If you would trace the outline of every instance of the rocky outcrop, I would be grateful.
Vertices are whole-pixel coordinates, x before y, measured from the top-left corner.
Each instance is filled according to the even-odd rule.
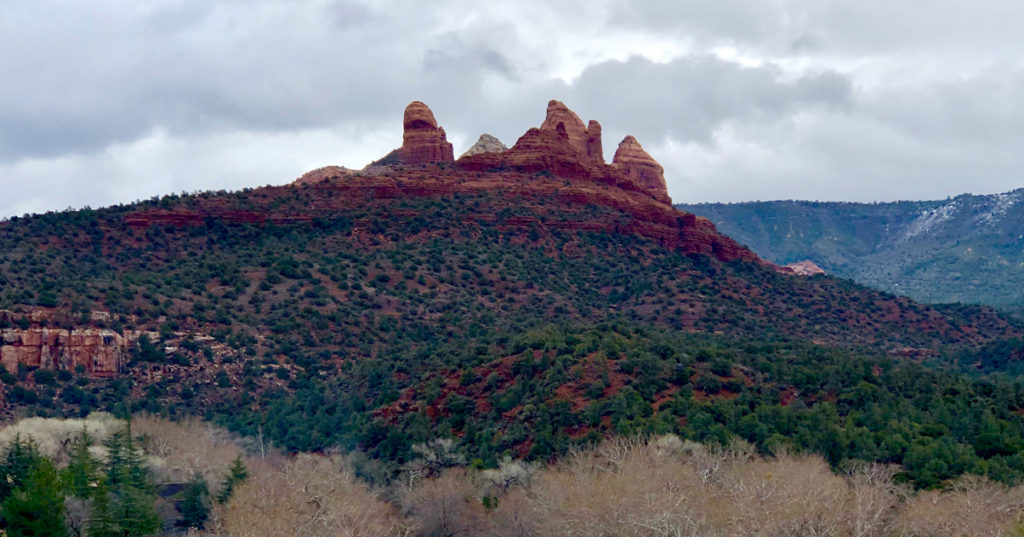
[[[604,164],[603,153],[601,142],[601,125],[596,121],[592,119],[586,127],[579,116],[560,101],[552,100],[548,103],[545,119],[540,128],[541,131],[548,131],[557,133],[564,132],[571,147],[578,151],[581,156],[596,163]]]
[[[439,127],[433,114],[429,107],[420,101],[414,101],[405,108],[403,123],[403,144],[397,154],[402,164],[413,165],[454,162],[453,145],[447,141],[444,129]]]
[[[648,154],[634,137],[630,135],[625,137],[619,145],[613,158],[612,165],[624,172],[627,177],[639,186],[650,193],[657,199],[666,203],[672,203],[667,191],[663,167]]]
[[[507,150],[508,148],[497,138],[489,134],[481,134],[477,142],[458,158],[461,158],[483,153],[499,153]]]
[[[580,117],[559,100],[552,100],[548,103],[545,119],[540,128],[541,131],[558,132],[560,124],[562,130],[566,133],[569,144],[583,155],[587,155],[587,144],[588,136],[587,129]]]
[[[0,363],[10,372],[16,372],[20,364],[26,367],[60,370],[72,370],[81,365],[90,376],[97,378],[114,378],[128,358],[128,341],[122,335],[110,330],[96,329],[74,329],[28,328],[24,329],[5,329],[0,332]]]
[[[820,268],[817,264],[810,260],[805,260],[798,262],[789,264],[784,267],[792,270],[793,274],[804,276],[811,276],[815,275],[826,274],[824,270]]]
[[[336,166],[326,166],[306,173],[291,183],[295,185],[313,184],[328,180],[335,179],[353,174],[355,171],[344,167]]]
[[[604,163],[601,124],[592,119],[585,128],[581,119],[560,101],[553,100],[548,103],[545,119],[540,128],[531,129],[519,139],[513,147],[501,153],[479,153],[460,157],[457,166],[474,171],[491,171],[509,169],[527,173],[547,173],[560,177],[589,180],[618,187],[627,190],[642,192],[663,203],[671,203],[665,183],[663,169],[639,144],[634,137],[628,136],[620,145],[612,165]]]

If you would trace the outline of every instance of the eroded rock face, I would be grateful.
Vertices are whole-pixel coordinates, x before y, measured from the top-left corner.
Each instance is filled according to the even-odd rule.
[[[29,328],[25,329],[5,329],[0,332],[0,362],[10,373],[17,371],[19,364],[32,368],[63,370],[73,370],[80,364],[92,378],[114,378],[128,358],[128,341],[120,334],[111,330],[95,329],[72,329]]]
[[[584,155],[587,155],[587,144],[588,136],[587,129],[580,117],[559,100],[552,100],[548,103],[545,119],[539,130],[557,132],[560,124],[568,138],[570,145]]]
[[[552,100],[548,103],[545,119],[539,130],[550,131],[557,133],[564,132],[569,142],[570,146],[579,152],[581,156],[600,164],[604,164],[603,153],[603,148],[601,144],[601,125],[593,119],[585,126],[579,116],[560,101]]]
[[[497,138],[489,134],[481,134],[477,142],[458,158],[484,153],[499,153],[507,150],[508,148]]]
[[[447,141],[444,129],[439,127],[433,114],[429,107],[420,101],[414,101],[405,108],[403,123],[403,144],[398,154],[402,164],[413,165],[454,162],[453,145]]]
[[[646,152],[634,136],[629,135],[625,137],[619,145],[613,158],[612,165],[625,173],[627,177],[639,186],[649,192],[657,199],[666,203],[671,203],[666,186],[663,167]]]

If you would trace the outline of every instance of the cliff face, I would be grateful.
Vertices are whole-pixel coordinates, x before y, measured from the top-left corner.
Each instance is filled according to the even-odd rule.
[[[128,340],[116,331],[98,329],[63,329],[43,328],[13,329],[0,330],[0,362],[10,373],[17,371],[19,364],[27,367],[60,370],[72,370],[81,365],[89,376],[96,378],[111,378],[117,376],[128,357]]]

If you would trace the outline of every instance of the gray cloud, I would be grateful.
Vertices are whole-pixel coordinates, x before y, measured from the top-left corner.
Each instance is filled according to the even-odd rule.
[[[240,4],[182,0],[130,5],[100,0],[81,4],[6,3],[0,15],[0,216],[89,204],[95,206],[175,191],[280,183],[328,162],[358,167],[400,143],[401,109],[414,98],[428,102],[460,152],[485,131],[510,144],[529,127],[541,124],[547,99],[560,98],[586,119],[599,119],[605,128],[606,155],[623,134],[632,133],[665,165],[671,194],[690,201],[761,198],[876,199],[943,197],[966,191],[997,191],[1022,186],[1024,99],[1024,45],[1017,36],[1024,5],[1006,0],[937,5],[923,0],[887,1],[752,0],[635,2],[596,1],[499,3],[329,0],[298,4],[281,0],[261,0]]]

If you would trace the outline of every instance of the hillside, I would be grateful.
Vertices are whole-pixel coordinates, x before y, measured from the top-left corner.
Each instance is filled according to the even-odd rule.
[[[963,195],[944,201],[878,203],[872,204],[790,201],[717,204],[676,205],[681,209],[709,218],[725,233],[771,261],[782,264],[810,260],[829,273],[926,302],[983,303],[1018,311],[1024,303],[1024,251],[1019,245],[1024,231],[1024,189],[996,195]]]
[[[542,128],[530,129],[511,149],[453,159],[450,145],[426,105],[414,103],[405,111],[403,146],[365,171],[323,167],[286,186],[165,197],[124,206],[41,215],[0,222],[0,318],[5,413],[82,414],[99,407],[122,415],[141,410],[173,417],[195,413],[294,450],[361,449],[392,470],[414,455],[413,445],[439,438],[454,439],[459,452],[492,467],[505,456],[544,459],[612,433],[674,432],[687,438],[722,444],[739,435],[765,452],[783,444],[820,453],[834,466],[853,458],[905,464],[905,479],[930,487],[970,470],[1012,483],[1024,475],[1020,384],[997,384],[934,371],[915,362],[937,363],[957,353],[1024,335],[1021,325],[985,307],[932,307],[832,277],[804,277],[765,261],[716,230],[710,221],[670,207],[661,168],[631,136],[622,141],[611,165],[603,162],[598,122],[585,124],[561,103],[551,102]]]

